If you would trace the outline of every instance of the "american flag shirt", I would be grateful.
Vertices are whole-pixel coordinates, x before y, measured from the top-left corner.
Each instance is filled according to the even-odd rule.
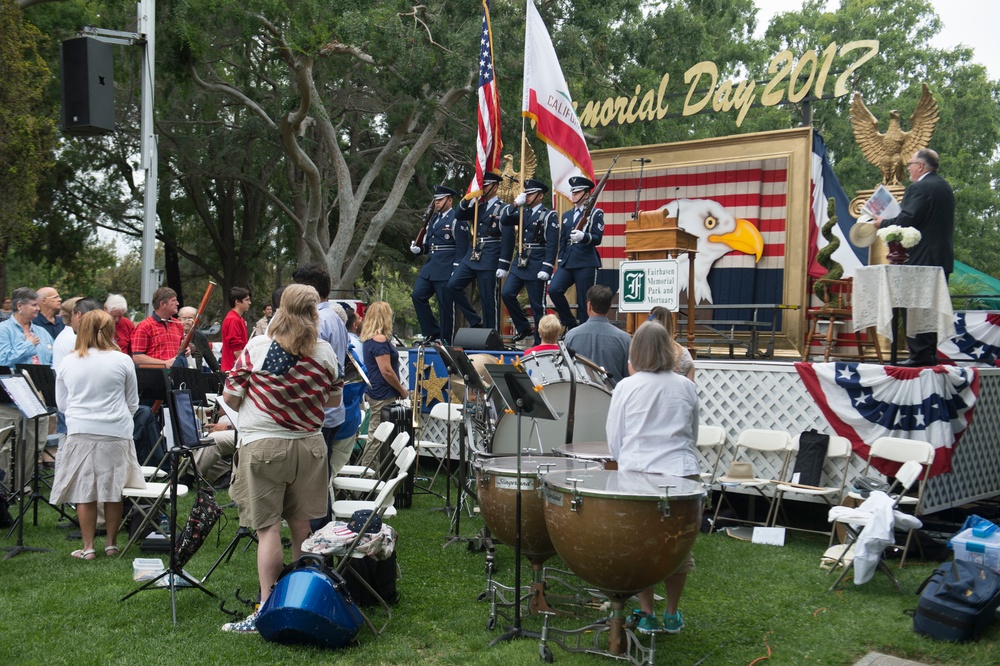
[[[238,426],[241,444],[268,437],[303,438],[319,432],[323,424],[325,404],[331,396],[341,393],[343,389],[332,386],[338,380],[338,364],[330,343],[319,340],[311,356],[294,356],[269,337],[261,336],[251,339],[227,376],[224,393],[241,398]]]

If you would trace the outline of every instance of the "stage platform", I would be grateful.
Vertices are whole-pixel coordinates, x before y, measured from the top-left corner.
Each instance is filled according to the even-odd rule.
[[[739,432],[749,428],[782,429],[794,435],[811,428],[823,433],[835,434],[803,383],[790,357],[787,361],[696,360],[696,379],[701,409],[701,424],[722,426],[726,431],[729,443],[719,464],[720,474],[731,462],[731,446]],[[952,461],[953,472],[931,478],[925,496],[924,513],[929,514],[1000,495],[1000,381],[1000,369],[980,368],[980,391],[972,421],[956,448]],[[447,436],[440,424],[425,416],[423,439],[444,442]],[[779,471],[761,459],[754,461],[756,476],[764,478],[777,478]],[[864,467],[864,458],[854,455],[849,478],[860,475]],[[453,456],[457,458],[458,433],[453,428],[452,441]],[[716,461],[703,459],[703,469],[711,470]],[[401,368],[409,376],[412,363],[401,363]],[[488,449],[488,442],[480,444]]]

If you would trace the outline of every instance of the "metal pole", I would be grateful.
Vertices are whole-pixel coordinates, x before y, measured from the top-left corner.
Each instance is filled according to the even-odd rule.
[[[143,231],[141,257],[141,288],[140,301],[144,305],[146,317],[152,313],[152,296],[159,283],[159,275],[155,268],[157,181],[157,147],[154,127],[155,18],[155,0],[140,0],[137,6],[138,16],[138,31],[144,38],[141,70],[141,118],[140,125],[141,141],[140,145],[141,163],[144,173]]]

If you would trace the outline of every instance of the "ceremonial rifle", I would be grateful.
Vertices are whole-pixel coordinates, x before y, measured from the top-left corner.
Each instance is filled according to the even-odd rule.
[[[620,155],[615,156],[611,164],[588,198],[585,204],[581,215],[574,228],[575,231],[584,231],[589,223],[589,220],[596,206],[597,201],[604,189],[610,176],[612,170]]]
[[[432,198],[425,213],[422,225],[413,243],[415,246],[422,247],[424,242],[429,223],[434,214],[434,203],[435,199],[432,193]],[[443,186],[446,179],[443,179],[439,185]]]

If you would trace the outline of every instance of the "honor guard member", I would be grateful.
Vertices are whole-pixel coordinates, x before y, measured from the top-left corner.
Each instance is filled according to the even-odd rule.
[[[417,277],[411,296],[424,341],[439,339],[450,345],[453,331],[453,308],[451,294],[447,286],[456,263],[455,212],[452,207],[454,199],[459,193],[449,187],[435,186],[433,203],[434,213],[427,226],[422,245],[411,244],[411,252],[416,255],[425,254],[427,258]],[[431,295],[436,296],[439,312],[439,319],[435,320],[430,304]]]
[[[562,324],[568,330],[587,321],[586,294],[588,289],[596,283],[597,271],[602,264],[596,247],[602,242],[604,228],[604,212],[594,207],[582,230],[575,229],[583,213],[587,200],[596,184],[582,175],[569,178],[573,207],[562,216],[559,238],[558,268],[549,285],[549,295]],[[571,285],[576,285],[577,317],[573,317],[565,294]]]
[[[516,259],[510,264],[509,275],[502,265],[498,270],[497,277],[507,277],[502,290],[502,297],[516,329],[513,341],[518,342],[535,332],[535,344],[541,344],[537,332],[537,324],[545,314],[545,286],[553,271],[558,241],[559,223],[557,213],[543,206],[542,201],[549,188],[539,180],[527,179],[523,191],[515,200],[514,205],[507,206],[501,214],[501,223],[505,229],[512,229],[514,234],[505,234],[503,256],[510,256],[508,249],[516,249]],[[523,286],[527,291],[535,327],[529,323],[518,302],[518,295]],[[518,238],[517,227],[522,222],[522,233]]]
[[[478,202],[462,199],[455,214],[457,244],[456,255],[457,263],[448,285],[454,305],[462,312],[471,327],[497,328],[498,321],[496,297],[496,273],[501,254],[502,229],[498,218],[503,204],[496,194],[502,177],[496,173],[488,172],[483,175],[483,190]],[[474,310],[464,290],[473,280],[477,280],[483,307],[482,316]]]

